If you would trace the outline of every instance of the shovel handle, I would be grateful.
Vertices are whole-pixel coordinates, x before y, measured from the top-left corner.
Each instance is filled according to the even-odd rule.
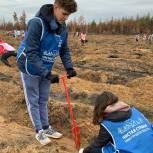
[[[62,75],[61,74],[60,78],[63,82],[64,87],[66,95],[66,100],[67,100],[70,111],[70,116],[72,120],[73,124],[75,124],[74,119],[74,117],[71,104],[70,105],[70,100],[68,90],[66,84],[66,80],[68,75],[66,74]]]
[[[66,95],[66,100],[67,100],[70,112],[70,116],[72,121],[71,127],[72,126],[71,128],[75,143],[75,145],[78,151],[80,148],[80,131],[78,127],[76,122],[75,122],[73,113],[71,103],[70,105],[70,100],[68,90],[66,84],[66,80],[68,75],[66,74],[62,75],[61,74],[60,78],[63,82],[64,87]]]

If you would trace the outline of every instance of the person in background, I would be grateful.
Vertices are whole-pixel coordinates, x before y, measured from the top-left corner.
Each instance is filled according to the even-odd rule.
[[[21,32],[21,39],[24,39],[25,33],[23,29]]]
[[[140,35],[138,33],[135,37],[136,42],[138,42],[140,38]]]
[[[75,31],[73,35],[73,37],[79,37],[79,31]]]
[[[17,53],[15,52],[15,48],[7,43],[3,40],[0,38],[0,52],[1,60],[6,66],[11,67],[11,65],[8,61],[9,58],[13,56],[14,57],[16,57]]]
[[[20,44],[18,51],[17,58],[17,63],[18,67],[21,72],[21,78],[24,90],[25,97],[28,111],[32,122],[36,132],[35,138],[44,146],[52,141],[48,138],[62,138],[62,133],[58,132],[49,124],[48,115],[48,101],[50,90],[50,83],[59,83],[59,76],[54,74],[51,72],[57,56],[60,56],[63,64],[67,72],[68,78],[76,76],[76,71],[74,70],[71,58],[70,51],[67,44],[68,34],[65,22],[68,19],[69,15],[77,11],[77,3],[73,0],[55,0],[54,4],[47,4],[42,6],[34,18],[31,19],[28,23],[27,28],[24,39]]]
[[[85,32],[81,32],[80,35],[81,46],[82,45],[84,45],[87,41]]]
[[[94,141],[90,145],[85,148],[81,148],[78,153],[118,153],[116,152],[123,153],[145,153],[143,152],[149,153],[153,153],[152,143],[153,141],[153,129],[151,124],[142,113],[137,110],[136,108],[132,107],[130,109],[130,106],[122,101],[119,101],[118,97],[112,93],[107,91],[105,91],[97,97],[94,108],[93,117],[93,123],[97,125],[97,124],[100,125],[100,130],[98,135]]]

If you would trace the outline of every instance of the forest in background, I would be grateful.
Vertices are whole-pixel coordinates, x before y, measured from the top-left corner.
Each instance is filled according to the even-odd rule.
[[[132,17],[124,17],[121,19],[115,19],[113,18],[107,21],[102,21],[96,22],[94,19],[93,21],[88,24],[83,16],[81,16],[77,19],[72,20],[68,22],[68,27],[70,32],[74,32],[78,31],[78,32],[82,31],[87,33],[100,34],[129,34],[148,33],[153,33],[153,15],[152,17],[149,13],[145,16],[141,16],[141,18],[138,14],[136,18]],[[27,17],[25,12],[24,10],[20,16],[15,12],[14,12],[12,16],[13,18],[13,22],[9,21],[7,23],[4,18],[0,25],[0,29],[3,30],[25,30],[26,26]]]

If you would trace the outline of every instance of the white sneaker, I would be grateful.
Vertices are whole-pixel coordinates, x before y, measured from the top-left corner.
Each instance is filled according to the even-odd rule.
[[[46,145],[50,143],[52,141],[45,135],[43,130],[40,130],[36,135],[35,137],[42,145]]]
[[[81,148],[79,151],[79,153],[83,153],[84,149],[85,148]]]
[[[57,139],[62,137],[63,135],[60,133],[56,131],[50,126],[49,127],[49,128],[45,130],[44,131],[45,135],[48,137],[54,138]]]

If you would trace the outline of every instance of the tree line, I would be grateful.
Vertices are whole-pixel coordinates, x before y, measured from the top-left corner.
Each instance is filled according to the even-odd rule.
[[[86,23],[84,18],[83,16],[81,17],[77,20],[70,21],[68,25],[71,32],[74,31],[83,31],[87,33],[104,34],[130,34],[147,33],[153,33],[153,16],[150,16],[150,14],[147,15],[142,17],[138,16],[135,18],[131,17],[127,18],[123,17],[122,19],[114,19],[112,18],[111,20],[103,22],[101,21],[97,23],[94,19],[91,23]]]
[[[24,10],[20,16],[18,16],[16,12],[13,12],[12,18],[13,16],[13,22],[10,21],[6,22],[4,18],[1,24],[0,22],[0,29],[3,30],[8,30],[6,31],[13,30],[25,30],[26,28],[26,14]]]
[[[103,21],[96,22],[94,19],[92,22],[88,23],[86,22],[84,17],[82,16],[81,16],[77,19],[69,21],[68,23],[68,27],[70,32],[82,32],[98,34],[128,34],[147,33],[153,33],[153,15],[152,17],[149,13],[148,15],[140,17],[140,16],[135,17],[137,18],[129,17],[124,17],[120,19],[116,19],[112,18],[111,20],[107,21]],[[24,10],[20,16],[19,17],[15,11],[12,16],[13,18],[13,22],[10,21],[6,22],[5,21],[4,19],[2,23],[0,23],[0,29],[5,30],[15,30],[13,29],[20,30],[25,30],[26,26],[26,14]]]

